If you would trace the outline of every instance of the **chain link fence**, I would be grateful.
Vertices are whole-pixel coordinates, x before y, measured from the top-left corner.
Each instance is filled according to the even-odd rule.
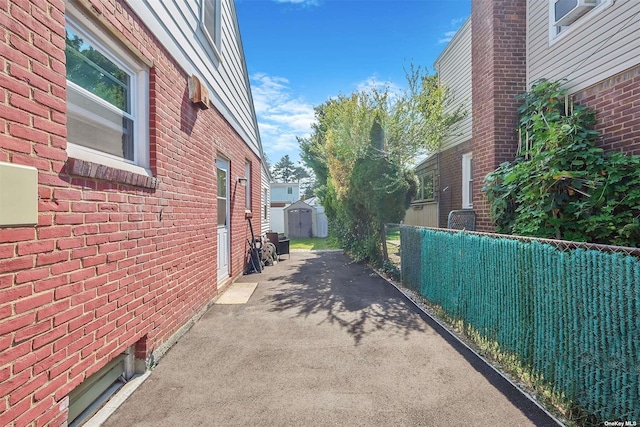
[[[482,233],[399,226],[402,283],[435,304],[441,306],[448,316],[466,322],[486,337],[497,342],[502,350],[516,355],[522,364],[530,369],[531,374],[543,379],[558,393],[592,416],[602,420],[640,421],[640,249]]]

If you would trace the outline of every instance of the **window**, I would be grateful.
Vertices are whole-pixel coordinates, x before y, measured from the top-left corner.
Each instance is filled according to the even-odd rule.
[[[549,0],[549,30],[550,42],[553,42],[560,34],[564,34],[568,29],[580,26],[591,17],[613,4],[613,0]]]
[[[217,221],[218,227],[222,227],[227,225],[227,172],[225,169],[218,167],[217,172],[217,200],[218,204],[217,211]]]
[[[266,220],[268,215],[268,191],[265,187],[263,190],[263,219]]]
[[[293,188],[291,187],[287,187],[287,194],[293,194]]]
[[[148,141],[148,70],[143,67],[106,35],[95,30],[90,32],[68,17],[66,24],[66,54],[68,156],[140,173],[149,166]]]
[[[435,175],[434,171],[430,171],[418,176],[418,190],[414,201],[433,201],[435,198]]]
[[[245,165],[245,178],[247,179],[247,183],[245,189],[245,209],[247,210],[251,210],[251,165],[248,161]]]
[[[462,156],[462,208],[464,209],[473,208],[473,160],[472,153],[467,153]]]
[[[201,27],[205,37],[213,50],[214,56],[219,57],[220,39],[220,0],[202,0],[201,9]]]

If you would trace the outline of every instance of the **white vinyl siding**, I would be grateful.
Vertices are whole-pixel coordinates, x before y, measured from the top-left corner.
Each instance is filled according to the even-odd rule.
[[[403,220],[403,224],[426,227],[438,227],[438,220],[439,214],[438,207],[438,203],[434,202],[422,203],[424,204],[410,206],[406,212]]]
[[[262,159],[261,166],[261,185],[262,189],[261,196],[261,235],[271,230],[270,217],[271,210],[270,207],[270,175],[268,170],[264,159]]]
[[[451,111],[462,104],[467,114],[464,118],[449,130],[449,134],[444,138],[441,150],[447,149],[470,139],[472,134],[472,81],[471,40],[471,19],[469,18],[452,39],[436,61],[435,65],[441,84],[445,85],[449,90],[453,101],[446,111]]]
[[[256,155],[260,156],[260,145],[258,132],[239,29],[233,0],[219,0],[220,10],[220,27],[219,56],[215,52],[202,28],[201,22],[202,14],[202,0],[175,0],[171,1],[129,0],[129,5],[188,75],[195,74],[203,79],[210,92],[210,99],[212,103],[230,123]]]
[[[269,224],[270,212],[269,201],[268,188],[264,187],[262,192],[261,207],[261,230],[262,234],[270,230]]]
[[[527,75],[528,85],[541,78],[552,80],[568,79],[567,87],[574,92],[590,86],[640,63],[640,50],[637,46],[640,42],[640,1],[627,1],[605,2],[579,19],[551,41],[549,33],[550,9],[548,1],[528,0],[528,39],[527,44],[528,66]]]
[[[293,203],[300,200],[300,194],[299,183],[270,183],[270,197],[272,203]],[[291,189],[291,192],[288,191]]]

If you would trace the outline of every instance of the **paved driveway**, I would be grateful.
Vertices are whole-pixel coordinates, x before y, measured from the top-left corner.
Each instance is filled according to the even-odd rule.
[[[161,360],[149,378],[107,421],[108,426],[427,426],[555,425],[551,419],[466,349],[445,334],[389,284],[363,265],[353,264],[344,254],[333,252],[297,252],[274,267],[267,267],[263,273],[243,276],[240,281],[259,283],[248,303],[241,305],[214,305],[205,315]]]

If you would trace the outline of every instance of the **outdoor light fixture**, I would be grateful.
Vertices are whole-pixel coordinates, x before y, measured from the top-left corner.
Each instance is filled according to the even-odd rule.
[[[242,187],[246,187],[247,185],[248,179],[245,177],[238,177],[237,181]]]

